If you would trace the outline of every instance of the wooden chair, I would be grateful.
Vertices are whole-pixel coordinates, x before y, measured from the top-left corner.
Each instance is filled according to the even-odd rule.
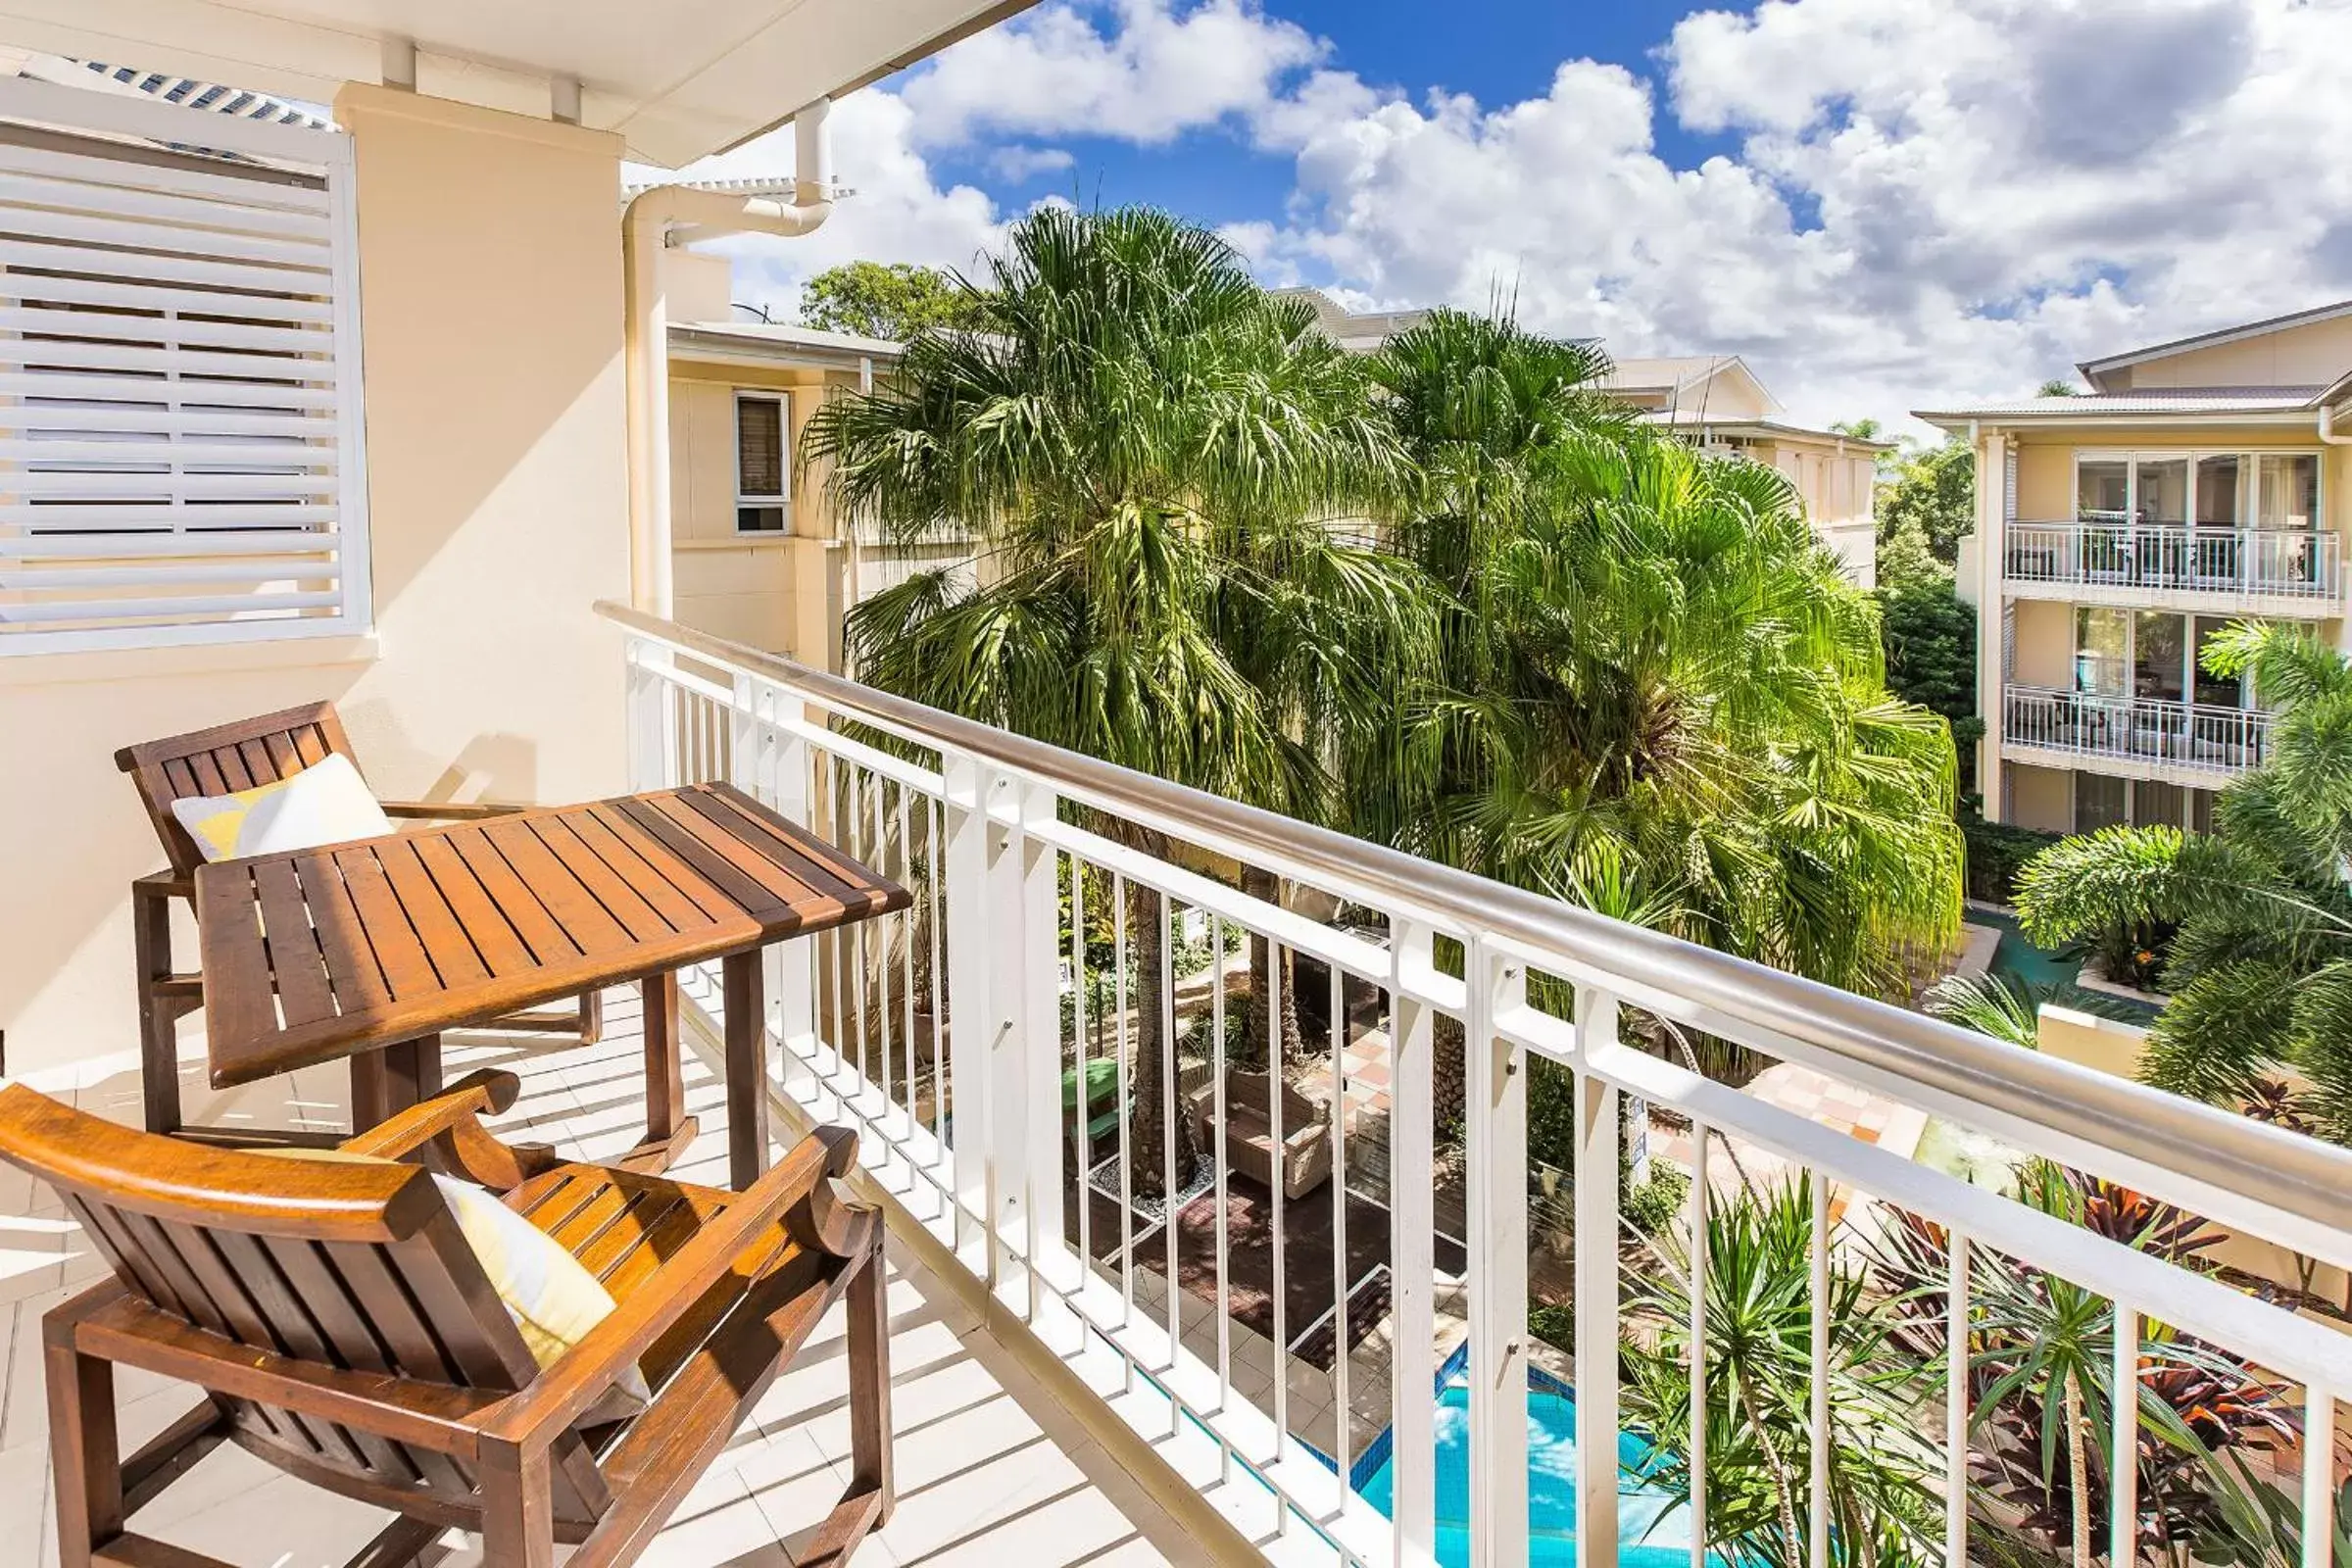
[[[116,1272],[43,1319],[61,1568],[232,1568],[229,1564],[128,1532],[125,1521],[222,1440],[305,1482],[401,1515],[350,1563],[394,1568],[450,1527],[482,1534],[485,1568],[549,1568],[557,1543],[578,1544],[569,1568],[616,1568],[635,1561],[832,1302],[847,1294],[853,1478],[796,1562],[839,1564],[891,1511],[889,1387],[880,1214],[847,1196],[855,1135],[821,1129],[740,1195],[608,1167],[559,1162],[547,1150],[500,1143],[478,1119],[513,1103],[514,1075],[481,1071],[342,1147],[401,1164],[290,1160],[148,1135],[76,1111],[19,1085],[0,1091],[0,1155],[53,1185]],[[552,1366],[537,1367],[424,1166],[477,1180],[564,1245],[612,1290],[617,1309]],[[131,1367],[197,1386],[206,1400],[124,1461],[118,1452],[114,1367]],[[656,1390],[651,1408],[624,1423],[585,1429],[578,1422],[632,1363]]]
[[[1274,1141],[1269,1089],[1276,1080],[1266,1074],[1228,1069],[1224,1083],[1226,1155],[1233,1168],[1272,1189],[1279,1180],[1286,1198],[1297,1200],[1328,1181],[1333,1168],[1330,1106],[1311,1100],[1286,1082],[1281,1084],[1283,1134],[1279,1152]],[[1216,1086],[1213,1080],[1192,1091],[1187,1097],[1198,1145],[1204,1152],[1216,1149]]]
[[[148,1130],[220,1142],[332,1142],[308,1135],[184,1127],[181,1116],[176,1043],[177,1019],[201,1006],[201,975],[172,970],[171,899],[186,900],[193,915],[193,874],[204,856],[171,809],[176,799],[230,793],[276,781],[334,755],[356,760],[332,704],[320,702],[123,749],[115,754],[118,767],[130,775],[171,863],[168,870],[136,879],[131,885],[140,1024],[145,1124]],[[578,1032],[583,1045],[596,1043],[603,1029],[601,993],[583,995],[576,1015],[523,1012],[497,1021],[498,1028]],[[507,814],[524,808],[507,805],[383,802],[382,808],[392,818],[450,822]],[[366,1098],[356,1077],[374,1064],[355,1059],[355,1115]]]

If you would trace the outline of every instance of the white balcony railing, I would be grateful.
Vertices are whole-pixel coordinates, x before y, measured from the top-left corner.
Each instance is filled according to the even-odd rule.
[[[1536,1531],[1566,1550],[1556,1511],[1531,1524],[1530,1362],[1572,1430],[1546,1434],[1542,1506],[1554,1511],[1564,1443],[1605,1461],[1575,1466],[1573,1554],[1579,1568],[1614,1567],[1662,1510],[1620,1467],[1620,1349],[1629,1269],[1619,1163],[1631,1105],[1688,1132],[1677,1161],[1696,1174],[1671,1234],[1699,1232],[1731,1182],[1773,1160],[1809,1186],[1814,1302],[1865,1235],[1906,1210],[1963,1240],[1929,1298],[1937,1323],[1965,1322],[1972,1291],[2023,1270],[2068,1281],[2113,1303],[2114,1323],[2161,1322],[2306,1391],[2304,1447],[2278,1461],[2289,1504],[2300,1498],[2304,1565],[2327,1564],[2332,1524],[2334,1395],[2352,1388],[2352,1337],[2209,1276],[2104,1238],[1642,1050],[1620,1026],[1636,1017],[1809,1066],[1872,1095],[2170,1201],[2310,1257],[2352,1266],[2352,1155],[2316,1142],[1454,870],[1026,740],[610,605],[627,632],[631,760],[640,787],[725,778],[917,892],[911,910],[770,953],[768,1024],[783,1048],[778,1092],[814,1118],[855,1124],[866,1166],[990,1292],[1101,1392],[1104,1410],[1200,1461],[1185,1472],[1278,1561],[1526,1564]],[[1225,1088],[1245,934],[1295,956],[1307,1054],[1290,1077],[1360,1104],[1329,1122],[1334,1179],[1288,1197],[1279,1181],[1248,1198],[1225,1132]],[[1145,1091],[1144,1017],[1158,1013],[1159,1073],[1213,1096],[1208,1189],[1169,1228],[1133,1201],[1132,1115],[1092,1134],[1093,1064],[1109,1060],[1118,1112]],[[1810,1419],[1771,1435],[1797,1490],[1813,1565],[1831,1561],[1826,1476],[1852,1413],[1830,1406],[1831,1321],[1812,1314]],[[1912,1416],[1941,1511],[1942,1561],[1971,1561],[1970,1399],[1937,1395]],[[1530,1080],[1541,1071],[1569,1106],[1578,1168],[1564,1203],[1529,1175]],[[1438,1128],[1440,1041],[1466,1038],[1458,1137]],[[1194,869],[1236,861],[1277,874],[1302,895],[1277,906]],[[1530,1281],[1574,1317],[1557,1354],[1530,1340]],[[2122,1487],[2093,1554],[2133,1561],[2132,1489]],[[2099,1416],[2101,1451],[2134,1451],[2141,1404],[2126,1398]],[[1676,1528],[1704,1543],[1710,1467],[1704,1445],[1689,1456],[1697,1486]],[[1936,1388],[1970,1376],[1968,1338],[1941,1333]],[[1707,1316],[1692,1314],[1693,1357],[1714,1356]],[[1318,893],[1347,918],[1328,924],[1298,912]],[[1082,1202],[1072,1164],[1100,1161]],[[1686,1265],[1703,1300],[1708,1250]],[[1280,1146],[1286,1102],[1264,1107]]]
[[[2269,757],[2272,717],[2266,710],[2100,695],[2013,684],[2004,691],[2003,739],[2009,745],[2063,753],[2085,760],[2147,763],[2225,777],[2261,765]]]
[[[2338,538],[2334,533],[2309,530],[2262,530],[2081,521],[2075,522],[2014,522],[2006,525],[2004,574],[2007,582],[2131,588],[2337,603],[2343,598]]]

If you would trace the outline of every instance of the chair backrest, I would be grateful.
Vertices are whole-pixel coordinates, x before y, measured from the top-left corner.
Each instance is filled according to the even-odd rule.
[[[52,1185],[130,1296],[173,1319],[240,1347],[320,1366],[390,1375],[386,1398],[397,1403],[403,1383],[512,1393],[537,1376],[537,1365],[427,1171],[405,1163],[275,1157],[207,1147],[141,1132],[78,1111],[19,1084],[0,1091],[0,1156]],[[389,1506],[422,1492],[458,1510],[471,1505],[475,1477],[450,1456],[250,1398],[229,1399],[243,1446],[297,1475]],[[611,1500],[576,1435],[555,1464],[558,1515],[594,1519]]]
[[[172,801],[189,797],[222,795],[277,781],[338,753],[357,762],[332,704],[319,702],[129,747],[116,753],[117,767],[130,774],[175,873],[189,876],[204,858],[171,810]]]

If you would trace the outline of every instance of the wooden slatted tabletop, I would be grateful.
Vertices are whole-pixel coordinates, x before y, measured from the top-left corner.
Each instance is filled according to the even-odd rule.
[[[747,1125],[733,1136],[739,1157],[756,1132],[764,1163],[764,1098],[747,1081],[761,1078],[756,1022],[763,1010],[757,956],[768,944],[906,907],[908,893],[727,784],[710,784],[457,823],[377,839],[204,865],[194,874],[212,1083],[222,1088],[363,1053],[384,1052],[610,984],[670,976],[681,966],[726,958],[731,1118],[741,1099]],[[438,1071],[402,1055],[377,1114],[392,1111],[432,1086],[413,1080]],[[648,1053],[674,1045],[674,1022],[648,1011]],[[737,992],[755,1028],[739,1050]],[[675,991],[648,984],[649,1004]]]

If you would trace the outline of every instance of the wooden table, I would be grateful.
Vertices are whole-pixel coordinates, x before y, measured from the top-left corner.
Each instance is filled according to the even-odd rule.
[[[695,1134],[683,1112],[675,970],[715,957],[723,961],[731,1177],[740,1190],[763,1169],[767,1150],[761,952],[767,945],[907,906],[908,893],[728,785],[710,784],[440,826],[394,836],[203,865],[194,874],[212,1083],[223,1088],[344,1057],[353,1062],[355,1129],[368,1127],[438,1089],[440,1033],[628,980],[644,983],[648,1129],[642,1163],[664,1165]]]

